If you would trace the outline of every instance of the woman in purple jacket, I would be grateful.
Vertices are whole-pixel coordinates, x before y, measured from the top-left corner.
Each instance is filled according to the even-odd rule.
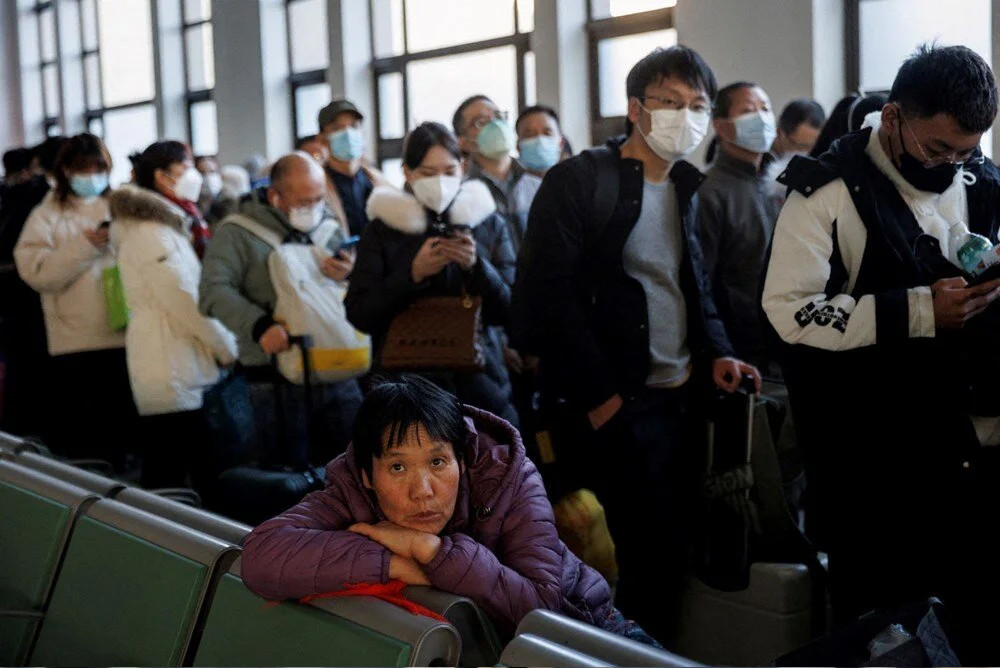
[[[458,403],[456,398],[420,377],[406,376],[376,385],[357,413],[352,446],[327,466],[327,489],[310,494],[299,505],[257,527],[244,542],[242,573],[247,586],[267,599],[295,598],[342,589],[346,584],[381,582],[396,578],[415,585],[428,585],[472,599],[485,610],[502,634],[511,635],[522,618],[534,608],[550,609],[646,643],[656,644],[634,622],[626,621],[612,604],[609,586],[602,576],[582,562],[559,540],[541,477],[526,455],[519,434],[510,424],[493,415]]]

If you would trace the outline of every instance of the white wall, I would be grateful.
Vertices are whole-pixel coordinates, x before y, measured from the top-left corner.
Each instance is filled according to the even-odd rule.
[[[18,51],[17,10],[16,3],[0,0],[0,92],[0,146],[0,152],[25,144],[23,117],[21,107],[21,84]]]

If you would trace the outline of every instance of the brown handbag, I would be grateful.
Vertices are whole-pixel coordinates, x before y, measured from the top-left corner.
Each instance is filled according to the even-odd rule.
[[[418,370],[475,373],[485,371],[485,356],[481,320],[482,298],[465,295],[453,297],[424,297],[412,302],[394,318],[389,327],[381,356],[381,366],[388,371]]]

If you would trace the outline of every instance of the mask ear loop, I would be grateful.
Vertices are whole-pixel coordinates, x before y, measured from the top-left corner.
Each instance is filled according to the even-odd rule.
[[[852,123],[853,115],[855,110],[859,104],[865,97],[859,92],[857,96],[851,104],[848,109],[847,116],[847,129],[848,133],[855,131],[858,128],[854,128]]]

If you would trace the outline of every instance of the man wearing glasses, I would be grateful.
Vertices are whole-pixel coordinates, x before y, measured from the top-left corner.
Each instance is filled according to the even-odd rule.
[[[832,603],[838,620],[848,621],[870,610],[939,596],[957,621],[966,654],[958,653],[965,666],[998,660],[998,654],[978,655],[979,643],[989,646],[996,624],[997,573],[988,549],[996,522],[995,478],[986,492],[981,483],[996,474],[995,459],[1000,436],[995,416],[1000,415],[998,350],[1000,318],[991,303],[1000,295],[1000,281],[979,281],[963,271],[960,250],[973,232],[998,243],[1000,172],[980,155],[979,143],[997,114],[998,94],[991,68],[968,47],[919,47],[900,68],[884,109],[869,115],[862,130],[845,136],[819,159],[796,158],[780,179],[792,190],[777,222],[763,293],[763,309],[777,336],[812,501],[806,515],[810,533],[830,555]]]
[[[704,175],[684,159],[706,136],[717,81],[702,57],[687,47],[655,49],[632,68],[625,83],[628,98],[627,135],[558,164],[548,171],[532,207],[515,288],[515,330],[540,361],[545,403],[569,405],[577,430],[567,429],[557,461],[575,457],[583,471],[583,485],[595,491],[605,507],[620,569],[616,600],[621,610],[668,647],[674,643],[687,558],[690,524],[698,496],[699,476],[697,426],[691,418],[695,385],[713,384],[727,391],[735,390],[746,373],[760,386],[758,370],[735,358],[714,304],[704,269],[696,225],[696,196]]]
[[[453,117],[453,129],[467,158],[466,174],[468,178],[480,179],[486,184],[494,198],[498,211],[506,220],[515,253],[519,253],[522,245],[528,212],[540,182],[537,178],[523,178],[531,175],[511,154],[516,145],[517,139],[515,132],[509,123],[507,111],[501,111],[491,99],[484,95],[475,95],[461,102]]]

